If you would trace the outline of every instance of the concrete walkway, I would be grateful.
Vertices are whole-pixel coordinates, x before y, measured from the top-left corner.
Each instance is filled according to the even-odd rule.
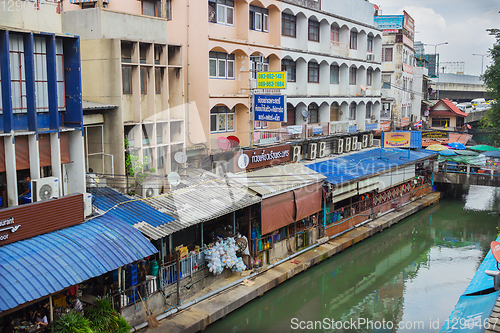
[[[228,289],[211,298],[200,302],[187,309],[172,316],[162,321],[160,326],[155,329],[144,329],[140,332],[156,333],[165,332],[196,332],[205,328],[210,324],[230,313],[285,281],[314,265],[396,223],[439,200],[441,193],[433,192],[405,206],[399,211],[394,211],[364,225],[348,232],[317,247],[277,266],[265,271],[250,280],[254,282],[253,286],[238,285]]]

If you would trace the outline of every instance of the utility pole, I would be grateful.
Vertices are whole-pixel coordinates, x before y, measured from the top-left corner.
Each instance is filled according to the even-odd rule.
[[[483,70],[484,56],[488,56],[488,54],[472,54],[475,56],[481,56],[481,75],[483,75]]]
[[[430,45],[435,47],[435,51],[434,54],[436,65],[435,64],[436,73],[438,78],[437,93],[437,99],[439,102],[439,87],[440,83],[439,68],[438,60],[437,55],[437,47],[441,45],[446,45],[449,43],[447,42],[442,42],[444,43],[432,44],[423,44],[425,45],[423,46]]]

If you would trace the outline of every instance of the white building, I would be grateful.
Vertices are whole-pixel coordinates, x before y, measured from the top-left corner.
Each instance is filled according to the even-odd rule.
[[[380,116],[382,32],[374,26],[374,11],[373,4],[362,0],[343,1],[333,0],[327,2],[286,0],[282,6],[282,70],[287,71],[287,88],[284,92],[287,96],[287,125],[320,124],[324,131],[331,127],[330,133],[378,129]]]

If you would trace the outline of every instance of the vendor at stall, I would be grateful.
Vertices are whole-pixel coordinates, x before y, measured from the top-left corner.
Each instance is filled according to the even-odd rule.
[[[41,326],[39,327],[47,326],[48,324],[47,316],[43,313],[43,310],[39,309],[36,313],[36,317],[35,324]]]
[[[72,295],[68,297],[72,306],[73,311],[76,312],[80,312],[82,316],[84,315],[82,303],[81,302],[76,296]]]

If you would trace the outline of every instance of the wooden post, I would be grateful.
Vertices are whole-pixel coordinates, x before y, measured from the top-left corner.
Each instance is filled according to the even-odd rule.
[[[177,279],[177,306],[180,306],[181,301],[180,300],[180,253],[178,250],[176,253],[176,261]]]
[[[52,295],[50,295],[49,297],[49,301],[50,317],[50,322],[53,323],[54,319],[54,311],[52,299]]]

